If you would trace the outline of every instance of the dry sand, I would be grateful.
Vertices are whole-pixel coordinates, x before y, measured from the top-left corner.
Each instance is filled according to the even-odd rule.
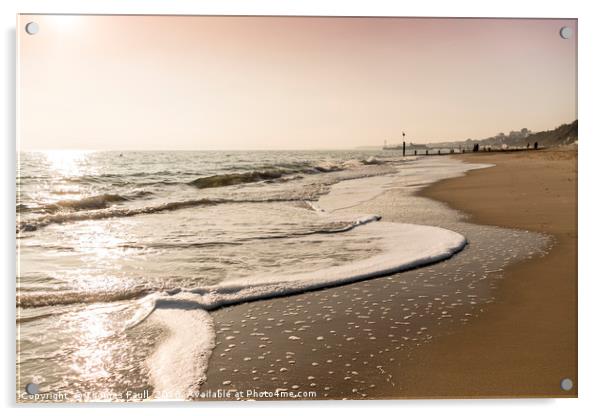
[[[496,167],[469,172],[467,176],[441,181],[423,191],[422,195],[448,203],[452,207],[470,214],[470,222],[542,232],[554,235],[556,242],[548,256],[509,267],[496,295],[497,301],[485,314],[455,334],[442,338],[418,351],[405,367],[405,393],[411,396],[431,395],[450,396],[518,396],[522,397],[577,396],[577,151],[573,148],[505,154],[497,153],[466,154],[460,157],[467,162],[494,163]],[[576,385],[571,392],[563,392],[557,387],[564,377],[570,377]],[[424,377],[436,369],[436,376]]]

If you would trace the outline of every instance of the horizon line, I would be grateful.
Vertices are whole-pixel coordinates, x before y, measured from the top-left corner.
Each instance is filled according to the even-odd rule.
[[[356,150],[383,150],[384,145],[370,144],[363,144],[351,147],[320,148],[264,148],[234,149],[230,148],[218,149],[167,149],[163,148],[145,149],[102,149],[70,148],[71,147],[62,148],[15,149],[17,153],[24,152],[70,151],[109,152],[128,152],[161,151],[166,152],[170,151],[175,152],[179,151],[186,152],[191,152],[195,151],[204,152],[223,152],[228,151],[237,152],[260,151],[270,152],[285,151],[333,151]],[[475,141],[485,140],[495,136],[489,136],[489,137],[473,139],[474,138],[458,139],[427,139],[430,141],[414,141],[410,139],[404,140],[397,142],[391,142],[391,144],[406,142],[407,143],[425,145],[441,143],[458,143],[470,140]],[[532,131],[531,134],[535,134],[543,132],[555,130],[561,126],[571,124],[578,121],[578,117],[572,121],[561,123],[552,128],[546,130]],[[383,143],[390,141],[387,139],[383,139]],[[19,143],[17,139],[17,148]],[[516,131],[515,129],[508,132]]]

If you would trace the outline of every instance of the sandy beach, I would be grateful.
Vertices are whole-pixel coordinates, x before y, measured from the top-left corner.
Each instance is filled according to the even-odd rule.
[[[465,177],[441,181],[423,191],[422,195],[445,202],[455,208],[470,214],[469,222],[542,232],[555,236],[555,243],[548,256],[509,267],[498,290],[497,300],[484,315],[463,330],[423,348],[408,363],[406,392],[420,396],[424,391],[436,396],[460,396],[577,397],[577,150],[572,148],[510,154],[486,153],[462,155],[462,160],[469,162],[495,163],[493,168],[470,172]],[[557,387],[563,377],[570,377],[576,385],[571,392],[563,392]],[[425,377],[431,368],[437,368],[436,377]]]
[[[261,399],[266,397],[249,396],[249,392],[276,391],[318,399],[371,399],[469,397],[575,397],[577,389],[567,392],[560,390],[560,380],[568,376],[576,382],[576,151],[551,150],[527,153],[464,155],[463,160],[472,163],[494,163],[495,167],[470,171],[467,176],[441,181],[421,191],[413,206],[404,206],[404,199],[394,187],[353,210],[379,209],[386,221],[401,221],[409,216],[415,223],[433,223],[462,232],[472,243],[452,259],[426,267],[390,276],[288,297],[239,305],[212,312],[217,332],[217,344],[209,365],[204,391],[210,394],[220,389],[247,392],[245,398]],[[543,236],[550,236],[550,252],[521,258],[514,252],[531,250]],[[515,263],[507,267],[505,260],[511,257]]]

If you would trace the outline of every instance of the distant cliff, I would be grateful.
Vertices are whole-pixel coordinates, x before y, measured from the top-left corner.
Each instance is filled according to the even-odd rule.
[[[500,133],[494,137],[478,140],[468,139],[464,141],[430,143],[428,147],[459,147],[470,148],[477,143],[481,146],[490,146],[496,148],[506,145],[509,147],[522,147],[528,144],[532,146],[536,141],[540,147],[552,147],[570,144],[578,141],[578,119],[573,122],[568,124],[564,124],[552,130],[538,132],[534,133],[529,130],[524,128],[519,131],[512,131],[508,134]]]
[[[564,124],[553,130],[539,132],[530,135],[525,139],[532,144],[537,141],[540,146],[551,147],[570,144],[576,142],[578,139],[578,120],[576,120],[569,124]]]

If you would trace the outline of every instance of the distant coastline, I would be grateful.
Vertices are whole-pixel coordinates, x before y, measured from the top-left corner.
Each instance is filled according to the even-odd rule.
[[[540,147],[553,147],[567,145],[577,142],[578,138],[578,119],[572,122],[563,124],[553,129],[537,132],[533,132],[526,128],[516,131],[510,131],[508,134],[502,133],[487,138],[479,139],[453,140],[429,141],[425,143],[414,143],[417,139],[406,139],[406,149],[413,151],[412,145],[420,148],[437,149],[472,149],[476,143],[482,148],[501,148],[503,147],[516,148],[532,146],[536,141]],[[385,146],[359,146],[354,149],[361,150],[379,150],[383,149],[398,150],[402,150],[402,139],[385,142]]]

